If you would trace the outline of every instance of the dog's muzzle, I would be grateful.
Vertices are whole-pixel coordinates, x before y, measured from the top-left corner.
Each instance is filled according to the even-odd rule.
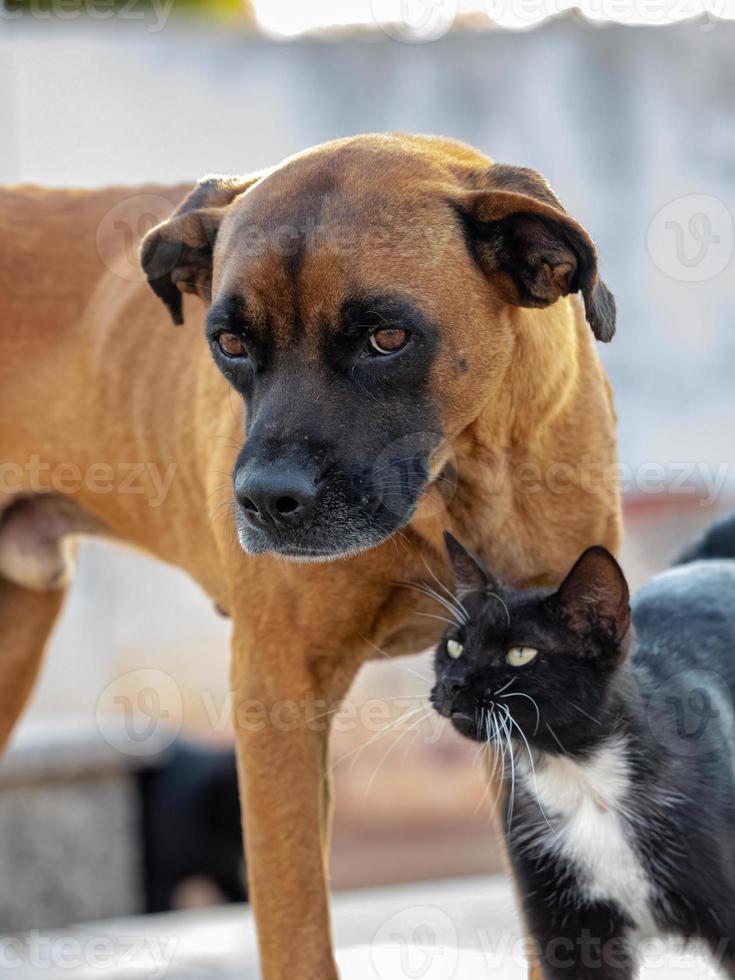
[[[240,463],[233,476],[237,530],[242,549],[252,554],[271,552],[296,560],[322,561],[359,553],[381,543],[410,521],[425,483],[425,477],[416,476],[404,484],[398,482],[391,468],[383,468],[377,480],[372,468],[331,467],[323,471],[297,460],[278,458],[264,462],[252,457]]]

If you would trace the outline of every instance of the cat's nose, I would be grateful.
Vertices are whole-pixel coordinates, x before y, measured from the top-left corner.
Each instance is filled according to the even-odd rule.
[[[454,699],[463,691],[465,687],[464,683],[458,680],[449,678],[444,678],[443,683],[446,698]]]

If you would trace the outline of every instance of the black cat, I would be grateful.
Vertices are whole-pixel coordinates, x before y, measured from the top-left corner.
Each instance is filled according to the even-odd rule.
[[[685,555],[689,562],[657,576],[637,594],[630,607],[626,579],[614,558],[602,547],[589,548],[578,560],[559,589],[516,590],[501,583],[450,535],[446,537],[456,585],[455,619],[437,649],[433,704],[465,737],[494,744],[505,777],[504,828],[530,931],[547,978],[629,980],[636,975],[641,940],[667,935],[705,941],[726,976],[735,973],[735,560],[701,560],[733,541],[730,557],[735,559],[735,518],[727,519]]]
[[[146,912],[154,913],[172,910],[177,888],[188,879],[196,877],[208,879],[215,884],[227,902],[247,901],[235,753],[230,749],[214,749],[180,740],[176,742],[162,765],[139,772],[138,779],[141,798],[143,845],[143,877]]]

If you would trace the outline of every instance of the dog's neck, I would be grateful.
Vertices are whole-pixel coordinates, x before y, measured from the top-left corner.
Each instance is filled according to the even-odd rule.
[[[430,505],[419,509],[415,525],[434,544],[440,540],[442,526],[448,526],[490,563],[504,578],[520,583],[555,583],[566,570],[562,556],[559,569],[538,565],[540,555],[563,554],[562,549],[539,547],[541,540],[561,533],[566,523],[575,524],[575,508],[581,514],[592,508],[595,494],[615,492],[615,473],[588,472],[584,458],[597,459],[600,431],[592,425],[599,412],[591,413],[589,426],[582,421],[589,415],[585,405],[606,398],[607,386],[589,326],[577,297],[569,297],[544,310],[514,309],[508,313],[515,340],[514,356],[496,393],[470,424],[451,441],[453,461],[430,491]],[[524,537],[508,541],[507,527],[524,528]],[[599,541],[611,540],[612,528],[599,528]],[[435,501],[440,493],[448,503],[443,513]],[[614,425],[611,405],[594,406],[609,411],[611,434]],[[612,445],[610,464],[616,463]],[[550,482],[557,493],[547,493]],[[456,480],[456,490],[447,489]],[[433,516],[423,520],[426,510]]]

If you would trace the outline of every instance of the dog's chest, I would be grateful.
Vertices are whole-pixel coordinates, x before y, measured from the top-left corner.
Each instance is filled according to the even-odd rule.
[[[656,933],[652,910],[651,883],[632,843],[630,830],[622,814],[628,797],[629,781],[624,751],[621,745],[613,743],[599,750],[582,764],[565,757],[550,757],[538,767],[534,778],[529,768],[520,765],[526,790],[537,797],[550,825],[537,841],[537,846],[556,855],[575,869],[580,895],[587,901],[614,904],[633,920],[638,929],[646,933]]]

